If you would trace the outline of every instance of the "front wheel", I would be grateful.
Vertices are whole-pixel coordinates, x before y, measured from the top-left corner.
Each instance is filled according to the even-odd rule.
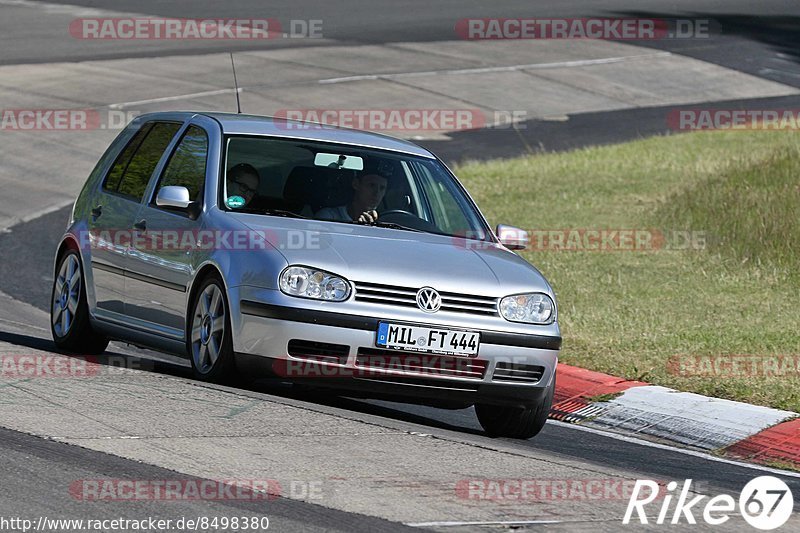
[[[224,382],[232,376],[234,369],[234,359],[229,309],[222,282],[217,276],[211,276],[204,280],[194,300],[193,312],[191,316],[187,347],[190,355],[193,372],[197,379],[212,382]]]
[[[51,332],[53,340],[58,348],[66,351],[83,354],[96,355],[104,352],[109,342],[108,338],[95,332],[90,325],[85,284],[83,279],[80,261],[77,251],[71,249],[62,255],[57,266],[51,297]]]
[[[536,405],[524,408],[476,404],[475,409],[479,422],[489,437],[502,437],[522,439],[528,439],[537,435],[545,425],[552,405],[555,383],[555,378],[544,398]]]

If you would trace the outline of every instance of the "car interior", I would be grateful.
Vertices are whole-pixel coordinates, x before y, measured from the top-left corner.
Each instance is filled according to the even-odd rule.
[[[414,200],[410,178],[399,161],[374,157],[364,157],[364,168],[359,170],[321,166],[314,163],[316,153],[312,147],[303,147],[293,143],[274,143],[269,155],[263,152],[263,143],[258,140],[243,138],[229,144],[226,166],[228,170],[241,163],[251,165],[257,170],[260,179],[257,194],[248,205],[248,210],[282,210],[311,218],[324,207],[335,207],[348,204],[353,196],[352,182],[354,178],[369,174],[378,174],[387,178],[387,191],[377,211],[404,210],[419,216],[418,202]]]

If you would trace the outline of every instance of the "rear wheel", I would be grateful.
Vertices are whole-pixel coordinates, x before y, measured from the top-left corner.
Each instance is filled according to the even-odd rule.
[[[56,271],[51,298],[51,332],[53,340],[58,348],[66,351],[84,354],[101,354],[106,348],[109,342],[108,338],[94,331],[90,325],[86,291],[81,268],[80,259],[77,251],[69,249],[61,256]]]
[[[223,284],[217,276],[210,276],[204,280],[197,293],[194,301],[187,343],[194,375],[197,379],[213,382],[223,382],[231,377],[235,368],[229,310]]]
[[[555,383],[555,378],[542,401],[536,405],[524,408],[476,404],[475,409],[478,420],[489,437],[502,437],[522,439],[528,439],[537,435],[545,425],[552,405]]]

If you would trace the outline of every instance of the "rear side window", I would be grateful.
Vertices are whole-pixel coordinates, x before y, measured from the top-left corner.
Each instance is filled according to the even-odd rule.
[[[178,123],[165,123],[157,122],[146,124],[132,139],[116,160],[103,185],[104,190],[118,193],[139,201],[143,196],[150,178],[164,151],[182,125]]]
[[[202,128],[190,125],[171,157],[162,175],[158,188],[166,186],[183,186],[189,190],[190,196],[194,201],[199,201],[205,180],[208,148],[208,138],[206,133]]]
[[[128,143],[117,158],[105,179],[103,185],[103,189],[110,192],[116,192],[119,186],[121,179],[130,160],[149,131],[153,124],[148,122],[140,129]]]

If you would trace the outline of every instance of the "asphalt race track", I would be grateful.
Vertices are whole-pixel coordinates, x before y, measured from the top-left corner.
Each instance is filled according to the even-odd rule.
[[[434,105],[449,97],[438,78],[398,81],[390,68],[374,85],[318,88],[320,78],[363,76],[396,61],[430,61],[430,68],[404,64],[398,72],[435,71],[452,61],[461,69],[503,67],[496,86],[528,79],[514,69],[540,52],[554,65],[593,57],[620,60],[619,70],[608,74],[571,68],[538,75],[530,94],[542,91],[543,106],[527,108],[527,119],[513,127],[419,136],[419,142],[449,161],[506,157],[541,150],[561,150],[670,133],[664,117],[677,104],[789,109],[800,105],[800,4],[793,1],[601,1],[487,2],[476,1],[297,1],[185,2],[135,1],[42,3],[26,0],[0,0],[0,99],[3,108],[85,107],[145,111],[172,106],[231,110],[226,67],[217,65],[224,51],[242,53],[243,103],[258,111],[292,106],[291,91],[347,108],[346,93],[376,95],[397,105],[413,91]],[[523,442],[484,437],[471,409],[450,411],[378,401],[363,401],[300,390],[275,381],[242,382],[233,387],[200,384],[191,380],[187,362],[113,342],[109,355],[143,371],[102,372],[98,379],[82,382],[0,379],[0,517],[118,518],[224,516],[268,516],[274,530],[394,531],[406,528],[469,531],[507,527],[569,531],[619,531],[626,501],[552,501],[542,504],[478,502],[458,497],[452,487],[469,473],[482,478],[544,477],[550,479],[694,480],[697,494],[738,494],[746,482],[758,475],[778,475],[800,496],[800,475],[726,461],[695,452],[550,422],[537,438]],[[83,133],[0,132],[0,252],[0,355],[41,354],[57,357],[47,329],[53,254],[83,180],[116,131]],[[491,57],[455,41],[454,21],[472,17],[590,17],[713,18],[722,30],[713,39],[604,43],[593,51],[571,43],[529,50],[514,47]],[[265,43],[91,42],[71,38],[64,28],[76,16],[132,16],[323,19],[324,39],[279,39]],[[79,479],[187,480],[263,478],[274,477],[290,487],[294,481],[323,482],[324,494],[319,499],[299,495],[267,500],[81,502],[68,489]],[[662,63],[665,76],[683,76],[689,64],[697,75],[680,94],[657,93],[661,80],[630,74],[622,79],[632,90],[622,96],[583,91],[581,75],[607,80],[623,75],[640,54]],[[473,84],[456,97],[463,104],[489,110],[504,92]],[[678,530],[743,531],[742,520],[721,527],[685,526]],[[349,68],[346,55],[361,50],[373,62]],[[576,97],[562,107],[555,84],[575,90]]]

